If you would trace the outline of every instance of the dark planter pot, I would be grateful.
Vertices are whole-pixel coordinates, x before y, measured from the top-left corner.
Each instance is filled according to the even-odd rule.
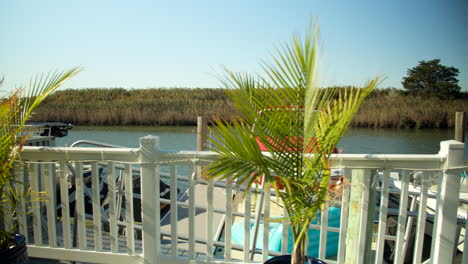
[[[274,257],[265,262],[264,264],[290,264],[291,262],[291,255],[284,255],[280,256]],[[305,263],[310,264],[326,264],[326,262],[320,260],[315,258],[306,256],[305,259],[306,260]]]
[[[5,264],[22,264],[27,263],[29,262],[27,254],[27,250],[25,238],[23,235],[19,234],[14,234],[11,239],[14,243],[15,245],[7,249],[0,249],[0,263]]]

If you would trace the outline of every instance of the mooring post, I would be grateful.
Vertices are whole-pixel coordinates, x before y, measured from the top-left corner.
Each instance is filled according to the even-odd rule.
[[[207,126],[206,120],[203,116],[198,116],[197,121],[197,151],[203,151],[207,149],[207,143],[206,145],[207,139],[206,134]],[[196,167],[196,171],[198,176],[201,177],[203,169],[203,166],[202,166],[198,164]]]
[[[205,118],[201,116],[198,116],[197,121],[197,151],[203,151],[207,149],[207,123]]]
[[[464,142],[465,128],[466,122],[465,113],[463,112],[456,112],[455,119],[455,140],[460,142]]]

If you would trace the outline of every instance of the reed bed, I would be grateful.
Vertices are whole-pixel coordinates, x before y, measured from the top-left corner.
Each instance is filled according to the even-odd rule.
[[[197,116],[205,116],[210,121],[221,117],[227,119],[233,118],[236,114],[229,98],[226,94],[224,89],[198,89],[175,88],[139,89],[129,90],[118,88],[109,89],[103,88],[92,89],[66,90],[58,91],[49,97],[40,107],[34,117],[34,121],[53,122],[65,122],[79,125],[196,125]],[[379,89],[367,98],[351,125],[355,127],[391,128],[450,128],[454,126],[454,113],[458,111],[468,112],[468,98],[448,101],[435,98],[426,98],[407,96],[395,89]]]
[[[233,114],[230,100],[223,89],[144,89],[128,90],[117,88],[119,89],[88,89],[59,91],[48,98],[37,112],[34,118],[35,121],[50,121],[64,122],[81,125],[196,125],[197,116],[203,116],[211,118],[224,117],[230,118]]]
[[[455,124],[455,112],[468,112],[468,99],[446,100],[442,100],[434,97],[428,98],[415,97],[398,94],[391,94],[384,96],[373,96],[368,98],[363,104],[358,113],[353,120],[352,126],[357,127],[392,128],[453,128]]]

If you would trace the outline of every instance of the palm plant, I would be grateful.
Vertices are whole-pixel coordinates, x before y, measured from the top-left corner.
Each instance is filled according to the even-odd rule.
[[[11,214],[11,208],[19,197],[24,197],[24,194],[15,193],[15,188],[11,187],[15,184],[23,184],[15,181],[12,171],[16,165],[15,161],[20,158],[20,151],[28,139],[28,135],[24,135],[25,125],[28,120],[32,115],[37,106],[66,80],[77,74],[82,69],[78,68],[73,68],[63,72],[58,72],[44,76],[39,76],[29,82],[25,89],[16,89],[9,95],[0,98],[0,213],[1,219],[5,219],[6,214]],[[9,230],[0,228],[0,249],[9,248],[11,241],[11,235],[17,226],[11,224]]]
[[[291,261],[297,264],[304,263],[309,226],[320,211],[326,200],[331,175],[330,168],[331,155],[366,96],[370,94],[380,81],[377,77],[361,88],[349,88],[341,92],[333,89],[322,89],[316,85],[317,50],[317,29],[311,26],[304,39],[295,34],[289,44],[285,43],[277,47],[271,63],[262,62],[263,76],[232,72],[227,69],[222,81],[240,114],[238,118],[229,122],[221,120],[216,121],[213,133],[218,140],[213,140],[213,150],[219,154],[218,158],[206,168],[205,172],[208,178],[232,181],[249,186],[259,177],[264,177],[265,188],[273,187],[283,202],[288,214],[294,239],[294,244]],[[268,155],[263,154],[258,144],[265,146],[268,151]],[[280,190],[279,185],[284,186],[284,190]]]

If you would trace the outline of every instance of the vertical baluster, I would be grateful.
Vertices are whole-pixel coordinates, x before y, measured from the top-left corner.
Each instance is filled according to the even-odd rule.
[[[87,249],[87,242],[86,219],[86,214],[84,202],[85,193],[85,189],[83,177],[83,164],[80,162],[75,162],[75,169],[76,173],[75,178],[75,198],[76,196],[75,205],[76,216],[75,223],[77,232],[75,233],[78,237],[79,247],[82,250]]]
[[[415,218],[413,217],[409,217],[407,223],[405,232],[404,237],[403,248],[401,253],[401,257],[404,259],[406,255],[407,250],[409,246],[409,243],[410,237],[412,233],[413,223],[415,220]],[[411,200],[409,211],[413,212],[416,210],[417,204],[417,199],[416,197],[412,197],[412,202]]]
[[[195,195],[194,186],[196,183],[197,176],[197,172],[196,171],[198,166],[194,166],[193,163],[190,168],[190,171],[192,171],[191,177],[189,177],[188,182],[188,190],[189,202],[188,200],[189,206],[188,210],[189,220],[189,259],[194,261],[195,257]]]
[[[350,189],[349,185],[345,183],[343,184],[342,191],[341,216],[340,221],[340,226],[339,239],[338,250],[337,263],[342,264],[340,263],[345,263],[346,234],[348,219],[349,199]],[[344,171],[345,181],[347,176],[349,182],[351,179],[351,169],[347,168]]]
[[[380,184],[379,170],[371,169],[370,172],[371,187],[367,196],[368,197],[366,203],[368,204],[367,211],[367,217],[368,218],[364,219],[367,228],[361,231],[365,233],[365,248],[364,263],[370,263],[373,258],[372,253],[372,245],[374,238],[374,221],[376,212],[377,194],[377,188]]]
[[[262,256],[262,261],[264,262],[268,259],[269,237],[269,223],[270,211],[271,191],[269,182],[265,182],[264,187],[264,217],[263,243]]]
[[[233,200],[232,196],[233,190],[233,185],[230,181],[226,185],[226,212],[225,233],[225,260],[230,262],[231,258],[232,251],[231,249],[232,245],[231,241],[232,237],[232,234],[231,229],[233,220],[232,217],[232,204]]]
[[[460,263],[468,263],[468,209],[466,213],[465,224],[465,229],[464,240],[465,238],[464,245],[464,249],[462,258],[462,262]]]
[[[17,209],[19,213],[17,214],[18,219],[19,229],[20,233],[24,235],[26,239],[26,243],[30,242],[26,216],[26,206],[24,202],[20,202],[17,206],[19,207]],[[27,173],[27,170],[23,169],[28,165],[22,162],[17,162],[18,166],[15,169],[15,179],[20,183],[15,185],[15,189],[17,193],[24,193],[25,191],[25,187],[26,181],[25,183],[26,176],[25,178],[25,173]]]
[[[171,255],[173,259],[176,259],[178,251],[177,240],[178,233],[177,232],[178,207],[177,204],[177,174],[176,167],[173,163],[170,166],[170,188],[171,212],[170,216],[171,224]]]
[[[18,185],[23,185],[27,182],[21,183],[16,183],[15,191],[8,188],[11,186],[9,182],[1,182],[6,186],[0,186],[0,205],[2,213],[0,213],[0,229],[5,232],[13,228],[14,226],[14,209],[11,204],[16,200],[15,196],[21,194],[21,188],[18,188]],[[23,199],[19,201],[19,204],[24,204],[23,207],[26,208],[26,201]],[[13,167],[13,171],[14,173],[13,177],[16,177],[18,172],[17,169]],[[13,166],[18,166],[19,162],[15,162]],[[3,181],[9,180],[2,177],[5,175],[1,175]],[[18,211],[21,212],[27,212],[25,211]],[[4,164],[0,164],[2,166]],[[16,194],[15,192],[16,189]]]
[[[125,182],[124,177],[125,179],[125,167],[121,168],[122,167],[118,168],[118,172],[119,176],[116,180],[116,187],[117,189],[116,194],[117,192],[116,203],[117,207],[116,208],[116,216],[118,221],[122,218],[123,220],[122,208],[123,210],[123,199],[125,191],[124,190]],[[123,166],[122,163],[121,166]]]
[[[259,193],[258,191],[258,187],[256,187],[255,194],[257,196],[258,196],[255,206],[255,213],[254,217],[255,217],[254,221],[252,238],[250,259],[253,260],[255,256],[255,252],[258,239],[258,233],[260,225],[261,215],[263,208],[264,197],[264,193],[263,192]],[[259,186],[263,189],[264,185]]]
[[[45,187],[45,194],[47,198],[46,203],[47,218],[48,232],[48,243],[50,247],[57,247],[56,219],[56,191],[54,169],[52,168],[56,167],[52,164],[45,164],[45,169],[44,173],[45,181],[44,179]]]
[[[371,206],[375,206],[375,204],[369,204],[370,188],[367,187],[371,185],[371,177],[370,170],[366,170],[358,171],[358,175],[359,174],[363,176],[363,184],[361,202],[362,207],[361,208],[361,213],[359,233],[358,240],[358,260],[362,259],[363,260],[358,262],[363,263],[366,254],[365,250],[366,246],[366,236],[367,238],[366,228],[368,228],[368,224],[370,224],[365,221],[368,219],[369,207]],[[368,185],[364,184],[368,181]]]
[[[396,236],[397,234],[397,239],[395,247],[395,259],[396,263],[403,262],[404,256],[404,251],[403,246],[405,242],[405,231],[407,227],[407,216],[408,200],[409,178],[409,171],[405,170],[404,169],[402,177],[402,183],[400,196],[399,211],[397,229]]]
[[[68,185],[68,174],[66,170],[67,168],[66,162],[60,162],[60,194],[61,198],[62,216],[62,228],[64,244],[64,248],[68,249],[72,247],[71,239],[70,218],[69,200]]]
[[[4,204],[2,200],[2,209],[1,209],[4,213],[3,212],[0,216],[0,228],[3,230],[9,230],[13,228],[14,226],[14,218],[13,220],[14,213],[14,209],[12,206],[11,202],[13,202],[15,198],[14,196],[20,194],[16,194],[12,192],[5,186],[5,189],[1,189],[4,193],[4,195],[9,197],[1,197],[1,199],[5,198],[7,201],[4,202]],[[25,203],[24,199],[19,203]]]
[[[213,229],[213,198],[214,187],[213,180],[209,180],[208,182],[207,191],[207,260],[212,262],[213,258],[214,249],[213,244],[213,238],[214,234]]]
[[[325,203],[322,208],[320,228],[320,232],[319,253],[319,259],[325,259],[326,257],[327,236],[328,234],[328,205],[329,204]],[[308,248],[308,244],[306,250],[307,253]]]
[[[160,240],[161,234],[160,232],[161,228],[161,217],[160,212],[161,214],[160,207],[161,204],[160,199],[160,192],[161,194],[160,185],[160,165],[156,165],[155,167],[152,167],[153,173],[155,179],[154,181],[154,185],[149,187],[155,188],[154,189],[155,196],[154,194],[153,198],[155,200],[154,209],[153,207],[154,215],[155,227],[156,229],[154,233],[155,233],[155,246],[154,253],[155,251],[155,256],[158,257],[161,255],[161,238]],[[142,186],[142,190],[143,188],[145,186]],[[142,200],[142,205],[143,203],[143,198]],[[147,198],[150,199],[152,198]]]
[[[33,201],[31,202],[32,210],[33,227],[34,235],[34,245],[42,245],[43,242],[42,239],[41,221],[40,202],[33,197]],[[33,194],[40,192],[39,182],[40,172],[39,164],[35,164],[30,164],[29,168],[31,169],[29,170],[31,177],[30,176],[31,183],[31,190]]]
[[[282,254],[287,254],[288,250],[289,236],[289,222],[287,210],[285,206],[283,208],[283,214],[284,216],[282,222],[282,231],[283,229],[282,236],[282,243],[281,250]]]
[[[250,218],[251,212],[250,214],[251,206],[251,193],[250,186],[246,186],[247,190],[245,194],[245,204],[244,209],[245,213],[244,224],[244,249],[243,247],[244,262],[249,262],[250,260],[249,256],[250,244]]]
[[[109,207],[109,228],[110,234],[111,252],[116,253],[118,250],[118,238],[117,219],[118,215],[116,215],[116,192],[117,190],[116,185],[115,168],[113,162],[108,162],[107,166],[107,170],[109,199],[108,203]]]
[[[134,213],[133,202],[133,185],[132,164],[126,164],[125,167],[124,179],[125,183],[125,195],[126,221],[127,249],[129,254],[134,254],[135,250],[134,237],[134,217],[133,211]]]
[[[422,256],[423,244],[425,236],[426,212],[427,206],[428,192],[429,188],[428,183],[429,179],[427,179],[428,175],[424,172],[421,177],[422,177],[421,182],[421,191],[420,195],[419,204],[418,217],[416,230],[415,247],[413,258],[413,263],[416,264],[421,262]],[[413,199],[417,199],[415,196]]]
[[[387,222],[388,202],[389,198],[390,171],[387,167],[384,171],[383,180],[381,191],[380,213],[379,214],[378,236],[375,263],[383,263],[383,255]]]
[[[102,226],[101,213],[100,190],[100,176],[99,174],[98,163],[94,160],[91,165],[92,179],[92,190],[93,218],[94,236],[95,244],[95,248],[98,252],[102,250]]]

